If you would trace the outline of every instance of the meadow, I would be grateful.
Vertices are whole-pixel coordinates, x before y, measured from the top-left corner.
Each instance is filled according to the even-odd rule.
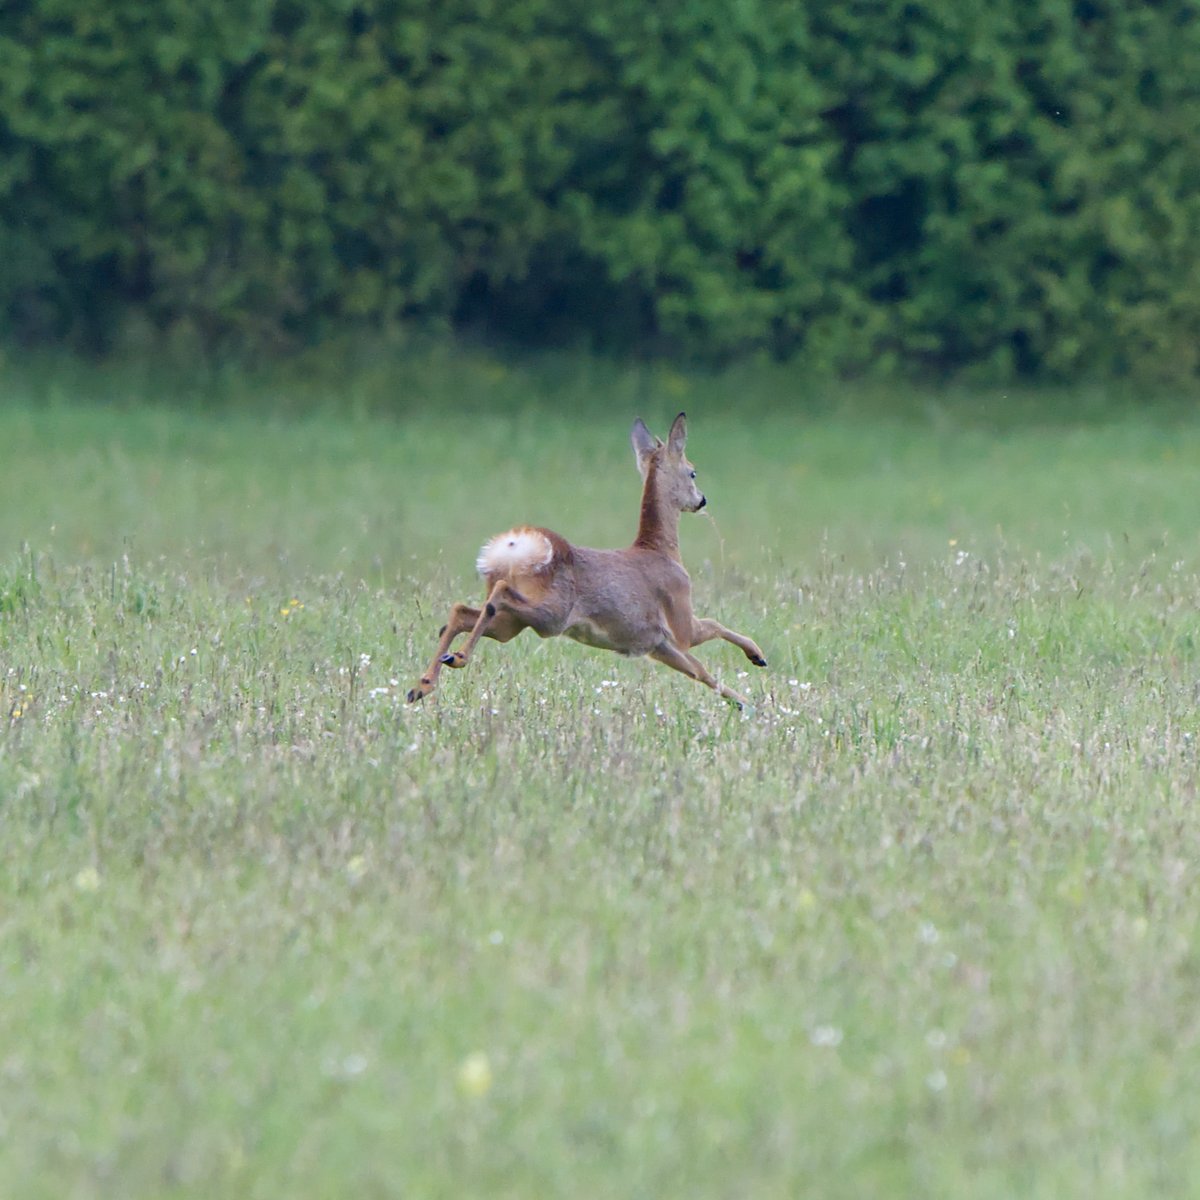
[[[258,382],[222,404],[138,373],[0,369],[0,1191],[14,1197],[620,1196],[625,1197],[1130,1197],[1191,1195],[1200,1169],[1200,816],[1197,812],[1200,413],[1184,402],[1147,408],[1082,392],[1049,396],[806,395],[782,374],[706,379],[661,372],[530,373],[480,357],[399,372],[395,408],[377,404],[378,379],[343,410]],[[531,635],[483,650],[422,706],[403,703],[451,602],[478,596],[473,557],[486,536],[519,521],[545,524],[586,545],[623,545],[633,535],[639,490],[627,433],[639,412],[659,434],[681,407],[713,519],[684,517],[681,536],[699,611],[746,631],[764,647],[770,668],[747,676],[740,653],[718,642],[697,653],[755,702],[746,714],[665,668]]]

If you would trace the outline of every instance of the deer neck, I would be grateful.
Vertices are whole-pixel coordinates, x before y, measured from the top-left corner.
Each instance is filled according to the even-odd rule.
[[[663,502],[659,492],[657,476],[657,462],[651,460],[647,472],[643,492],[639,524],[634,547],[657,550],[679,560],[678,532],[679,512]]]

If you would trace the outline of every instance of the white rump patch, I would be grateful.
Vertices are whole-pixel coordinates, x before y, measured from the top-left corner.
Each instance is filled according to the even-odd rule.
[[[480,575],[504,577],[543,570],[548,566],[553,556],[553,545],[545,535],[533,529],[518,528],[495,536],[485,543],[478,555],[476,566]]]

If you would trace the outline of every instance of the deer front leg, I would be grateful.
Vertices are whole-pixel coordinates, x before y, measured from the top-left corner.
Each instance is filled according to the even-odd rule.
[[[462,633],[472,629],[481,615],[481,610],[456,602],[451,608],[448,620],[440,632],[438,646],[429,668],[414,687],[407,694],[407,702],[417,702],[434,691],[448,649],[453,640]]]
[[[719,693],[723,697],[732,701],[740,709],[749,704],[748,699],[715,679],[698,659],[671,643],[666,641],[650,653],[650,657],[708,686]]]
[[[716,620],[697,618],[693,620],[693,629],[690,644],[693,647],[716,638],[721,638],[739,647],[752,664],[764,668],[767,664],[761,650],[753,640],[726,627]]]

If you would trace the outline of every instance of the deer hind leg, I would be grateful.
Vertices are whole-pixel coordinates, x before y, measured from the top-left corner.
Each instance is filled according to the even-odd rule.
[[[733,702],[740,709],[749,704],[748,699],[715,679],[697,658],[669,642],[665,642],[648,654],[652,658],[702,683],[716,691],[723,697]]]
[[[448,645],[439,647],[438,664],[456,669],[465,667],[479,639],[484,636],[490,636],[499,641],[507,641],[526,626],[509,611],[502,611],[498,606],[505,594],[511,592],[516,595],[505,580],[499,580],[491,589],[482,608],[473,610],[476,619],[469,627],[470,635],[460,650],[450,652]]]
[[[414,702],[421,700],[435,689],[442,665],[442,658],[455,637],[471,629],[480,616],[480,610],[461,603],[455,603],[452,607],[446,624],[440,629],[438,646],[430,666],[417,683],[407,694],[407,701]]]
[[[444,666],[463,666],[465,662],[448,661],[455,657],[447,652],[454,639],[463,633],[472,632],[479,627],[481,620],[487,615],[485,609],[476,608],[457,602],[451,609],[447,623],[440,630],[438,645],[429,668],[414,687],[407,694],[407,700],[412,703],[421,700],[436,688],[439,675]],[[516,636],[525,627],[509,614],[498,614],[496,620],[484,629],[480,636],[489,636],[500,642],[505,642]]]
[[[692,647],[717,638],[721,638],[740,648],[752,664],[764,668],[767,664],[762,651],[753,640],[726,627],[714,619],[695,618],[693,622],[693,628],[690,643]]]
[[[537,602],[530,601],[510,582],[500,579],[492,588],[484,605],[482,613],[461,650],[444,653],[441,659],[443,665],[460,668],[466,665],[480,637],[485,636],[504,642],[525,628],[533,628],[540,636],[547,637],[561,633],[569,610],[569,604],[565,605],[561,596],[552,595]]]

